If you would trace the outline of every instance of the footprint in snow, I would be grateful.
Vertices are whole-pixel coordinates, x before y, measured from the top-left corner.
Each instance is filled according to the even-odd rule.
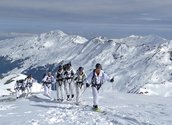
[[[31,121],[32,125],[40,125],[39,122],[40,121],[34,120]]]

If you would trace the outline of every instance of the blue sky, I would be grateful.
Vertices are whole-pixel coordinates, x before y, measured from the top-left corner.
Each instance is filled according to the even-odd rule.
[[[0,32],[28,32],[35,33],[46,32],[50,30],[59,29],[65,32],[72,34],[77,34],[82,35],[87,37],[91,37],[101,35],[106,36],[112,38],[119,37],[123,37],[134,34],[137,35],[148,35],[150,34],[159,35],[166,38],[172,38],[171,34],[172,32],[172,0],[0,0]]]

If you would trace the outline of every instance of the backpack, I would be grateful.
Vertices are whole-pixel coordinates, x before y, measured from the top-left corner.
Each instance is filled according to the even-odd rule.
[[[26,87],[24,81],[26,80],[23,79],[21,79],[15,82],[17,82],[17,88],[23,91],[24,91]]]
[[[69,72],[67,69],[64,73],[65,78],[68,79],[72,79],[74,76],[73,68],[72,70],[71,68]]]
[[[63,79],[62,75],[63,73],[64,72],[60,73],[58,71],[56,77],[57,81],[62,81]]]
[[[93,70],[93,74],[91,82],[91,86],[97,88],[98,91],[101,87],[103,83],[103,81],[100,81],[100,84],[97,84],[96,80],[95,69]]]
[[[66,71],[69,66],[72,67],[72,66],[71,62],[69,62],[63,65],[63,67],[64,71],[65,69]]]
[[[86,76],[84,72],[83,73],[81,76],[77,71],[77,77],[75,78],[76,80],[75,81],[79,83],[83,83],[85,79]]]

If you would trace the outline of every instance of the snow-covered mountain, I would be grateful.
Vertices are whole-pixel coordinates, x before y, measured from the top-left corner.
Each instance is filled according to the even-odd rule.
[[[118,39],[110,39],[103,37],[97,37],[89,40],[83,37],[75,35],[70,35],[58,30],[56,31],[51,31],[47,33],[43,33],[39,35],[30,36],[26,37],[19,37],[12,39],[0,40],[0,57],[1,59],[0,64],[2,64],[5,69],[2,69],[1,73],[5,74],[22,73],[26,73],[26,74],[30,71],[36,72],[37,74],[41,71],[47,70],[47,66],[53,69],[61,62],[66,60],[70,60],[75,69],[80,66],[84,66],[87,74],[94,68],[94,66],[97,62],[101,63],[105,72],[107,72],[111,76],[115,78],[115,86],[112,88],[121,92],[136,93],[156,93],[150,91],[150,87],[147,87],[149,84],[158,86],[158,92],[162,88],[171,87],[172,85],[169,81],[171,80],[171,69],[172,69],[170,57],[170,53],[172,49],[172,40],[167,40],[157,36],[130,36],[126,38]],[[171,96],[172,94],[169,88],[167,93],[166,91],[157,93],[163,96]],[[40,74],[37,76],[41,76]]]

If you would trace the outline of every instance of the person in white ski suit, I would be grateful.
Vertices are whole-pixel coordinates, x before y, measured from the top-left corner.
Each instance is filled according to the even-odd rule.
[[[51,99],[52,101],[53,99],[51,96],[51,86],[53,82],[55,82],[54,76],[50,73],[52,72],[48,72],[47,76],[46,74],[45,76],[42,81],[43,81],[44,93],[44,95]]]
[[[32,89],[33,83],[37,80],[33,79],[33,78],[31,74],[29,75],[28,76],[25,80],[24,83],[25,81],[25,85],[27,92],[26,96],[28,96],[32,94]]]
[[[74,72],[73,67],[72,69],[71,64],[67,64],[65,68],[64,75],[64,86],[67,97],[67,101],[68,101],[74,98],[74,92],[73,88],[74,88],[73,82]]]
[[[24,81],[26,80],[22,79],[21,80],[17,80],[15,85],[14,88],[16,95],[17,100],[23,93],[24,95],[25,89],[25,82]]]
[[[61,101],[61,103],[64,99],[64,75],[63,66],[60,65],[58,68],[56,78],[56,83],[57,97],[57,101]]]
[[[115,82],[114,81],[114,79],[109,77],[102,69],[102,66],[98,63],[97,63],[94,70],[93,69],[93,73],[92,71],[87,78],[86,88],[87,87],[89,87],[91,83],[92,90],[93,100],[93,109],[97,110],[98,109],[99,101],[98,95],[99,91],[100,88],[105,81]]]
[[[86,80],[87,77],[84,71],[84,68],[83,67],[79,67],[74,77],[75,86],[76,90],[76,104],[82,103],[81,102],[81,93],[83,90],[83,85],[86,84],[87,81]]]

